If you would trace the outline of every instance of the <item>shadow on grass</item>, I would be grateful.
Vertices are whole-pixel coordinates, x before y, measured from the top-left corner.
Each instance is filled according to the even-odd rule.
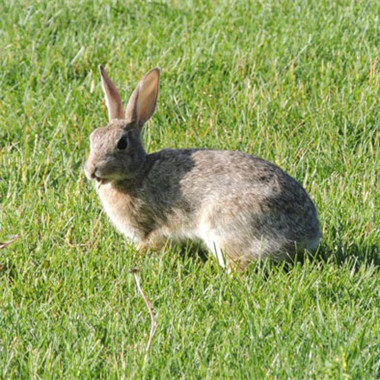
[[[294,260],[286,262],[274,262],[270,260],[264,260],[260,262],[253,262],[242,272],[270,271],[273,269],[289,272],[296,264],[302,264],[307,260],[315,264],[328,265],[332,263],[339,266],[348,265],[355,270],[363,266],[373,266],[380,270],[380,246],[377,244],[368,245],[364,242],[361,244],[350,244],[338,242],[331,246],[322,242],[317,251],[313,254],[307,253],[296,256]],[[213,260],[212,254],[210,253],[199,244],[189,243],[178,247],[182,260],[185,261],[190,258],[194,258],[204,263],[208,260]]]
[[[372,265],[380,269],[380,244],[368,244],[364,241],[360,244],[349,244],[338,241],[332,246],[322,243],[315,255],[313,255],[312,259],[321,261],[326,263],[332,261],[340,265],[350,263],[356,267],[363,265]]]

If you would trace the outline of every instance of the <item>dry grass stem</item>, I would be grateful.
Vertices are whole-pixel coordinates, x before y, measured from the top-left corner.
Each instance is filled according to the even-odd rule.
[[[147,298],[140,285],[138,275],[138,269],[133,269],[130,271],[134,276],[137,288],[143,299],[145,304],[148,309],[150,315],[151,321],[151,326],[149,338],[146,348],[146,352],[148,352],[150,348],[153,337],[155,332],[156,324],[153,312],[150,304]]]
[[[16,241],[17,240],[22,236],[20,235],[16,235],[12,237],[13,238],[9,240],[4,242],[0,242],[0,249],[4,248],[9,245]]]

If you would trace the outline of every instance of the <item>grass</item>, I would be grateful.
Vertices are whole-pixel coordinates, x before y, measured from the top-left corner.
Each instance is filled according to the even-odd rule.
[[[1,1],[0,6],[0,134],[0,242],[19,234],[20,238],[0,251],[0,378],[68,378],[215,379],[219,378],[280,379],[378,379],[380,372],[380,282],[379,111],[380,75],[378,58],[380,42],[379,3],[375,1],[203,1],[142,2],[115,1]],[[242,150],[273,161],[303,183],[318,207],[324,237],[319,257],[288,268],[255,263],[244,276],[228,275],[219,268],[214,259],[205,260],[191,248],[184,255],[178,246],[142,256],[116,233],[103,214],[94,190],[81,171],[89,149],[88,136],[93,129],[107,122],[96,65],[104,64],[126,99],[141,76],[156,64],[162,68],[159,105],[153,120],[145,128],[144,139],[148,152],[167,147],[201,147]],[[150,317],[128,270],[139,267],[141,284],[153,307],[158,326],[148,357],[144,352],[150,329]]]

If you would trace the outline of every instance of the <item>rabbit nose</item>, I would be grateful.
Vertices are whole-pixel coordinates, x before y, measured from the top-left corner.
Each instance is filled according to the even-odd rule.
[[[84,170],[86,177],[90,180],[97,178],[95,174],[97,169],[95,166],[91,167],[89,167],[86,165],[85,164]]]

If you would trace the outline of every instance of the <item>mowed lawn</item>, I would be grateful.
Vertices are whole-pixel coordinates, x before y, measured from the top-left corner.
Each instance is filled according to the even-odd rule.
[[[378,379],[380,375],[380,190],[380,123],[380,3],[376,1],[182,1],[21,1],[1,0],[0,9],[0,242],[0,262],[0,379],[97,379]],[[157,64],[162,68],[159,102],[154,118],[146,125],[143,137],[147,150],[192,147],[241,150],[275,162],[307,188],[319,211],[323,240],[317,257],[292,265],[252,264],[244,274],[225,273],[212,257],[207,258],[194,247],[168,247],[159,253],[140,254],[115,231],[103,213],[92,184],[86,180],[82,169],[89,150],[88,136],[93,129],[106,124],[107,118],[97,66],[103,64],[126,100],[142,75]],[[138,267],[141,286],[152,305],[157,327],[149,354],[144,354],[150,331],[150,317],[130,269]]]

